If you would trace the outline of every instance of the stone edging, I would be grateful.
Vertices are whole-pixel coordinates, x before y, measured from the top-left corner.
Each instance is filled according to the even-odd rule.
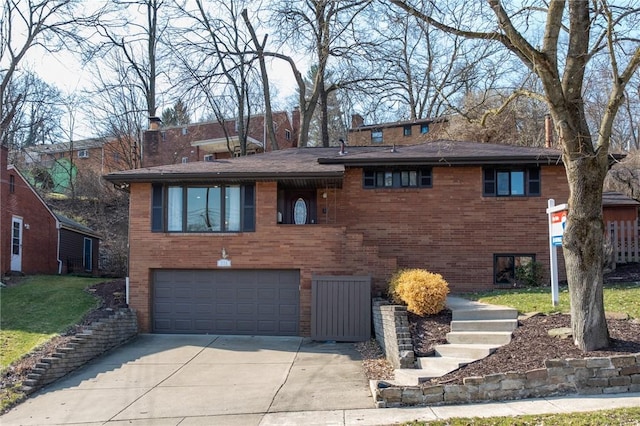
[[[125,308],[116,311],[108,317],[93,323],[81,333],[75,335],[65,347],[59,349],[49,357],[42,358],[22,384],[22,391],[29,395],[44,386],[51,383],[76,369],[82,365],[109,350],[124,343],[137,335],[138,330],[136,313],[133,309]]]
[[[573,359],[558,359],[545,361],[545,368],[531,370],[524,373],[502,373],[479,377],[470,377],[463,379],[463,384],[444,384],[429,386],[414,386],[394,387],[383,381],[371,381],[371,390],[378,408],[406,406],[439,405],[508,400],[550,396],[564,394],[584,394],[582,395],[640,392],[640,352],[639,354],[597,358]]]

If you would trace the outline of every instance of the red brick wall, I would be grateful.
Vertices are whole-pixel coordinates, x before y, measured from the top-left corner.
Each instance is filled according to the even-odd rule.
[[[22,257],[22,272],[28,274],[53,274],[58,272],[57,257],[57,242],[58,238],[55,219],[28,185],[14,169],[6,170],[6,184],[3,179],[2,186],[3,197],[2,204],[2,226],[3,260],[2,264],[3,272],[7,272],[10,268],[11,250],[11,236],[12,216],[22,217],[23,223],[22,234],[23,238]],[[8,181],[13,174],[15,181],[15,192],[9,194]]]
[[[383,140],[381,145],[410,145],[422,143],[444,137],[444,132],[448,123],[444,122],[429,123],[429,132],[425,134],[420,133],[421,124],[416,124],[412,125],[412,131],[410,136],[404,136],[404,125],[387,127],[381,126],[380,128],[383,134]],[[372,141],[371,137],[372,127],[367,127],[363,129],[350,129],[348,135],[348,144],[352,146],[368,146],[375,145]]]
[[[147,131],[144,138],[143,163],[144,167],[180,163],[183,157],[187,158],[188,162],[203,161],[208,152],[204,149],[191,146],[191,143],[204,140],[238,136],[234,120],[227,120],[225,124],[226,134],[221,124],[217,122],[197,123],[180,126],[173,126],[160,129],[156,131]],[[291,123],[288,113],[281,111],[273,112],[274,129],[279,149],[290,148],[297,145],[297,127]],[[251,118],[246,132],[248,136],[258,141],[265,141],[264,115],[256,115]],[[216,159],[231,157],[231,153],[225,152],[213,154]],[[267,137],[265,151],[272,151],[270,142]],[[290,138],[285,137],[288,130]]]
[[[366,241],[379,247],[381,256],[397,256],[398,267],[418,267],[442,274],[454,292],[493,288],[493,255],[500,253],[536,254],[536,260],[546,267],[549,263],[548,243],[547,198],[555,198],[557,205],[567,200],[568,190],[564,168],[555,167],[542,167],[542,197],[482,197],[482,167],[433,167],[433,187],[421,189],[362,189],[361,169],[348,169],[336,214],[343,219],[340,223],[352,231],[363,233]]]
[[[9,256],[10,222],[10,216],[7,208],[4,207],[8,205],[8,178],[7,167],[8,149],[4,145],[0,145],[0,276],[9,269]]]
[[[638,206],[603,206],[603,220],[605,224],[611,221],[629,221],[636,222],[638,219]]]
[[[542,167],[542,196],[522,198],[482,198],[481,167],[442,167],[433,169],[433,188],[424,189],[364,190],[360,168],[347,170],[342,189],[318,190],[318,225],[277,225],[277,183],[270,182],[256,184],[256,232],[233,234],[176,234],[154,233],[150,232],[150,184],[136,183],[131,184],[130,214],[130,306],[137,309],[141,331],[150,332],[151,280],[153,270],[158,268],[215,269],[224,246],[234,269],[299,269],[301,280],[301,333],[308,336],[310,329],[311,276],[325,274],[373,275],[374,293],[383,294],[388,277],[399,267],[420,267],[441,273],[449,281],[452,292],[493,288],[493,253],[536,254],[538,263],[548,266],[547,198],[555,198],[557,203],[565,202],[568,191],[563,167]]]

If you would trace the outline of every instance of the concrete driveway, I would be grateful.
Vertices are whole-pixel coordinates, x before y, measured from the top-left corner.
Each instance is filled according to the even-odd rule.
[[[297,337],[174,335],[140,335],[133,341],[101,357],[59,381],[45,388],[1,417],[0,425],[110,424],[145,425],[256,425],[277,422],[277,414],[272,414],[269,422],[265,417],[269,413],[362,409],[375,407],[358,353],[350,343],[320,343]]]

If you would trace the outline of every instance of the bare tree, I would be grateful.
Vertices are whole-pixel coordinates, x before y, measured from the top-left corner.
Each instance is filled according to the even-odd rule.
[[[468,96],[472,92],[496,90],[499,78],[504,80],[509,74],[516,72],[503,65],[508,64],[505,49],[498,46],[467,39],[459,35],[443,33],[431,25],[387,4],[373,3],[366,12],[368,27],[366,32],[371,44],[376,47],[369,52],[372,57],[371,70],[375,77],[362,82],[351,96],[356,98],[354,105],[369,115],[377,114],[376,120],[383,121],[418,119],[441,116],[452,112],[464,101],[466,105],[473,98]],[[496,65],[501,64],[500,73]]]
[[[156,115],[157,105],[156,95],[159,72],[157,68],[158,58],[158,46],[168,25],[166,19],[161,19],[161,11],[167,8],[164,0],[115,0],[114,4],[118,9],[105,18],[98,27],[99,32],[107,42],[99,44],[94,56],[99,53],[101,56],[117,50],[116,57],[126,65],[127,74],[136,83],[136,87],[144,94],[148,116],[152,117]],[[142,15],[145,19],[136,19]]]
[[[17,149],[38,144],[61,142],[62,138],[60,123],[63,114],[62,105],[62,96],[59,90],[38,78],[33,72],[26,71],[15,75],[5,91],[5,105],[15,105],[15,112],[4,133],[4,140],[1,144]],[[19,98],[19,103],[13,103]]]
[[[235,117],[240,151],[239,155],[246,155],[247,151],[248,130],[254,111],[260,105],[253,100],[262,98],[258,96],[262,91],[260,75],[256,67],[257,56],[252,46],[251,36],[243,28],[241,13],[246,7],[246,1],[218,1],[205,3],[201,0],[195,0],[195,9],[189,9],[185,4],[179,9],[190,24],[179,33],[179,40],[174,40],[173,51],[180,65],[183,77],[179,83],[193,99],[201,99],[198,103],[206,105],[226,131],[226,121]],[[234,152],[230,142],[231,133],[227,133],[229,151]]]
[[[337,77],[330,85],[326,79],[330,70],[330,61],[348,61],[361,54],[365,50],[363,38],[357,22],[359,15],[369,4],[370,0],[322,0],[310,2],[300,2],[292,0],[275,1],[273,20],[281,40],[313,53],[314,58],[312,64],[316,69],[311,93],[307,94],[307,87],[302,78],[297,77],[302,122],[299,137],[299,146],[306,146],[309,127],[316,105],[319,103],[321,114],[321,128],[322,146],[329,146],[328,121],[328,94],[339,88],[353,83],[352,78]]]
[[[527,4],[507,5],[497,0],[488,0],[486,4],[466,2],[464,7],[477,15],[468,22],[477,23],[477,28],[449,25],[446,17],[435,13],[428,15],[419,7],[407,1],[391,0],[391,2],[421,20],[446,32],[469,38],[501,43],[541,80],[542,93],[522,93],[540,99],[547,103],[563,153],[563,159],[570,189],[568,218],[563,241],[563,248],[570,293],[572,326],[575,344],[583,350],[587,351],[609,346],[609,337],[603,302],[604,229],[602,217],[602,194],[603,182],[609,167],[609,151],[612,125],[624,98],[624,89],[640,64],[640,44],[635,31],[640,11],[632,6],[614,6],[603,0],[589,1],[557,1]],[[610,65],[609,95],[606,110],[598,124],[597,136],[592,137],[584,108],[585,74],[591,60],[606,54]],[[537,33],[528,31],[528,22],[546,22],[541,37],[536,38]]]
[[[100,10],[87,13],[88,7],[82,8],[77,0],[58,0],[46,1],[24,0],[7,0],[3,2],[0,23],[0,93],[0,141],[5,142],[4,134],[7,130],[26,94],[22,92],[16,93],[12,97],[8,96],[11,81],[20,71],[20,66],[28,52],[36,45],[50,53],[54,53],[63,49],[70,49],[74,46],[84,45],[85,40],[82,29],[91,28],[102,11]]]
[[[110,169],[134,169],[141,166],[141,158],[142,134],[148,123],[148,109],[147,98],[144,92],[140,90],[135,78],[131,78],[131,69],[127,64],[126,60],[121,60],[122,52],[114,53],[102,61],[100,65],[95,67],[95,84],[90,96],[96,101],[92,103],[92,112],[95,119],[96,129],[106,140],[104,147],[105,165]]]

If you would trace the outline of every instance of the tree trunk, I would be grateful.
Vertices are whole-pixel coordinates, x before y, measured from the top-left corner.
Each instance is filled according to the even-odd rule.
[[[582,351],[591,351],[609,346],[609,335],[604,311],[603,296],[604,234],[601,203],[603,183],[607,168],[597,152],[591,155],[563,155],[570,190],[567,223],[563,239],[563,252],[568,280],[571,308],[571,319],[574,342]]]

